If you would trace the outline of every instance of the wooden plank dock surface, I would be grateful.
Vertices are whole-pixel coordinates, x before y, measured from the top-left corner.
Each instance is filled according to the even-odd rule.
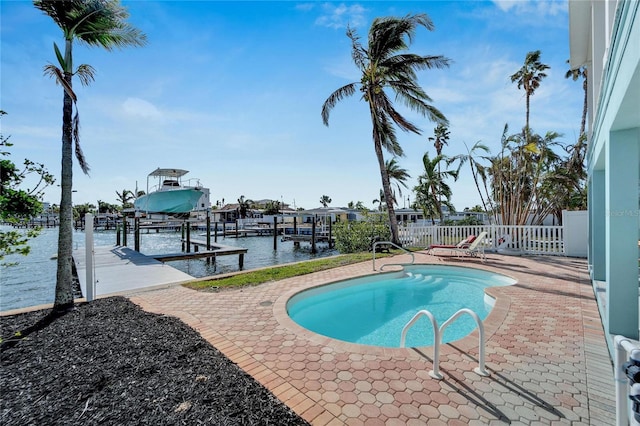
[[[123,294],[153,287],[173,285],[193,280],[194,277],[165,264],[151,256],[147,256],[127,247],[117,246],[108,246],[106,247],[94,247],[94,277],[96,284],[96,296]],[[84,248],[73,251],[73,257],[76,267],[83,295],[86,296],[86,253]]]
[[[194,250],[192,253],[189,246],[188,252],[158,255],[153,257],[160,261],[179,260],[189,258],[212,258],[215,260],[216,256],[231,255],[239,255],[239,269],[242,269],[244,265],[244,255],[249,250],[241,247],[222,245],[214,242],[209,244],[211,250],[199,251],[199,247],[207,248],[207,242],[203,240],[191,239],[188,242],[190,246],[193,246]],[[185,246],[187,244],[187,240],[183,238],[182,242]]]

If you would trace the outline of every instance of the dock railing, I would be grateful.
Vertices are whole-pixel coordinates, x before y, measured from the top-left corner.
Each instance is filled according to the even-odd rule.
[[[414,247],[428,247],[432,244],[455,244],[471,235],[479,235],[483,230],[487,232],[484,249],[488,251],[543,255],[564,255],[564,226],[503,225],[442,226],[437,225],[429,226],[410,224],[399,228],[399,237],[403,246]]]

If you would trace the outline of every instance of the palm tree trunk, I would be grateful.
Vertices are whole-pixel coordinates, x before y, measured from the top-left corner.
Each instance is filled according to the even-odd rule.
[[[398,235],[398,226],[393,205],[393,199],[389,177],[387,172],[381,145],[376,131],[374,129],[374,144],[376,156],[378,160],[382,183],[383,190],[389,217],[391,236],[391,242],[399,246],[401,246]]]
[[[526,143],[528,143],[529,137],[529,128],[530,106],[530,97],[528,93],[526,95],[526,126],[525,124],[526,131],[526,135],[525,133],[526,139]]]
[[[58,247],[57,268],[54,310],[59,312],[71,309],[74,303],[73,291],[72,262],[72,246],[73,230],[72,221],[73,217],[72,196],[72,121],[72,115],[73,109],[72,100],[68,93],[64,90],[63,109],[62,148],[61,181],[60,221],[58,241]],[[67,40],[65,57],[71,57],[71,42]],[[72,76],[71,72],[65,72],[65,78],[70,88],[72,83]]]

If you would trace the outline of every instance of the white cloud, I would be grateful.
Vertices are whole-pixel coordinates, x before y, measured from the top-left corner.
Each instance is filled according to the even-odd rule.
[[[301,4],[297,4],[295,7],[296,10],[305,11],[309,11],[313,9],[315,5],[312,3],[299,3]]]
[[[159,118],[162,116],[161,112],[151,103],[145,100],[138,98],[130,98],[132,97],[126,99],[122,105],[123,110],[126,115],[131,117],[152,118],[152,119]]]
[[[346,28],[348,24],[350,27],[357,27],[361,26],[365,23],[365,19],[364,15],[366,11],[364,7],[358,4],[347,5],[343,3],[337,6],[329,3],[324,3],[322,6],[323,14],[317,18],[315,23],[318,25],[325,26],[336,29],[342,28]]]
[[[494,0],[494,3],[498,8],[504,12],[514,12],[519,15],[526,14],[535,14],[541,16],[554,16],[568,11],[568,2],[563,0]]]
[[[494,0],[494,2],[498,8],[502,10],[503,11],[507,12],[517,5],[517,3],[524,3],[523,1],[519,2],[518,1],[506,0]]]

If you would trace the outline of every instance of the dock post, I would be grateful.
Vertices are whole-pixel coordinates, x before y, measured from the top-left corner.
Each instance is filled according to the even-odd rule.
[[[215,230],[214,237],[214,242],[218,243],[217,242],[218,230],[218,222],[215,222],[215,227],[214,232]]]
[[[317,253],[316,246],[316,222],[315,220],[312,224],[312,229],[311,248],[311,252],[312,254],[316,254]]]
[[[140,213],[136,212],[136,216],[134,220],[134,250],[139,252],[140,250],[140,239],[139,218],[139,214]]]
[[[274,251],[277,250],[277,216],[274,216],[274,222],[273,241],[273,247]]]
[[[127,247],[127,220],[125,216],[123,219],[123,246]]]
[[[181,248],[182,252],[185,252],[185,225],[183,222],[181,225],[181,242],[182,240]]]
[[[329,249],[331,249],[333,248],[332,239],[332,222],[333,221],[329,220],[329,228],[328,245]]]
[[[190,237],[190,225],[187,221],[186,226],[186,252],[189,253],[191,252]]]
[[[240,253],[239,256],[239,269],[241,270],[243,269],[244,259],[244,253]]]
[[[210,246],[211,241],[211,237],[210,233],[211,229],[211,221],[209,212],[207,209],[206,224],[206,242],[207,244],[206,249],[209,250],[211,249],[211,244]]]
[[[295,215],[293,218],[293,234],[296,235],[297,235],[297,218]]]
[[[119,224],[117,225],[116,226],[116,246],[120,246],[121,242],[121,233],[120,235],[121,229]]]
[[[94,239],[93,230],[93,215],[87,212],[89,219],[85,228],[85,247],[86,251],[85,253],[86,275],[86,295],[85,293],[86,300],[90,302],[94,300],[96,291],[93,273],[94,270],[93,265]]]
[[[238,238],[239,234],[238,226],[239,224],[237,218],[235,221],[235,238]]]

